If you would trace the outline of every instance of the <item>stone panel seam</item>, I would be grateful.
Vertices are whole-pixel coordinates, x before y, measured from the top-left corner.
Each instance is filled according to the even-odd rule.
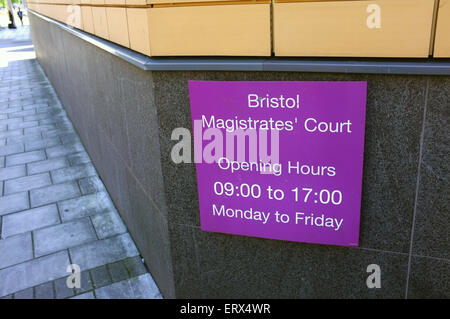
[[[408,299],[409,282],[411,270],[411,265],[413,254],[414,233],[418,201],[419,192],[420,184],[420,178],[422,162],[423,154],[423,148],[425,131],[426,121],[427,106],[428,102],[429,84],[430,80],[428,78],[425,90],[424,105],[421,133],[419,143],[419,154],[418,163],[416,184],[412,223],[410,238],[410,244],[407,274],[405,292],[405,299]]]
[[[439,261],[443,262],[450,263],[450,259],[443,258],[430,256],[414,254],[413,253],[412,257],[428,259]]]

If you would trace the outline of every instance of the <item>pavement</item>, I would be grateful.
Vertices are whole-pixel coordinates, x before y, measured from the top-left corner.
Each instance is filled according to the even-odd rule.
[[[14,30],[0,29],[0,282],[0,298],[33,299],[74,298],[78,299],[143,298],[162,298],[157,286],[144,265],[136,247],[99,176],[50,83],[36,60],[27,25]]]

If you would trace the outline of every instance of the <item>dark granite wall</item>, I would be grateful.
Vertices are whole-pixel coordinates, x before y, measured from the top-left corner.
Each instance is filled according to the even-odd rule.
[[[33,39],[40,63],[53,84],[90,155],[144,257],[149,268],[165,297],[233,298],[365,298],[450,297],[449,188],[449,133],[450,77],[259,72],[155,72],[143,71],[32,15]],[[199,227],[199,218],[195,166],[186,164],[176,165],[170,159],[172,129],[179,127],[191,128],[187,83],[189,79],[206,80],[269,80],[273,81],[306,80],[368,80],[368,92],[362,209],[361,215],[360,248],[350,248],[305,244],[202,232]],[[381,268],[381,289],[368,289],[366,284],[368,264],[378,264]]]
[[[159,134],[157,115],[154,99],[152,73],[142,71],[94,46],[90,45],[65,31],[31,14],[32,36],[39,62],[53,85],[65,109],[73,123],[97,170],[142,254],[151,273],[165,297],[175,297],[173,280],[167,217],[167,209],[165,205],[160,155]]]

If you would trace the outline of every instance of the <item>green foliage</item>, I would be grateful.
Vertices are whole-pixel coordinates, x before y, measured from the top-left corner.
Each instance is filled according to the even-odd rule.
[[[7,3],[6,0],[0,0],[0,7],[6,8],[7,7]],[[16,4],[21,5],[22,3],[22,1],[20,0],[11,0],[11,1],[13,5]]]

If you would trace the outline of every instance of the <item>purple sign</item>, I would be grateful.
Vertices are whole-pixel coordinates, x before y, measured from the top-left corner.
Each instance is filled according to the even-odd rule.
[[[233,82],[189,81],[192,122],[193,126],[201,228],[206,231],[299,242],[349,246],[358,246],[362,181],[366,100],[366,82]]]

